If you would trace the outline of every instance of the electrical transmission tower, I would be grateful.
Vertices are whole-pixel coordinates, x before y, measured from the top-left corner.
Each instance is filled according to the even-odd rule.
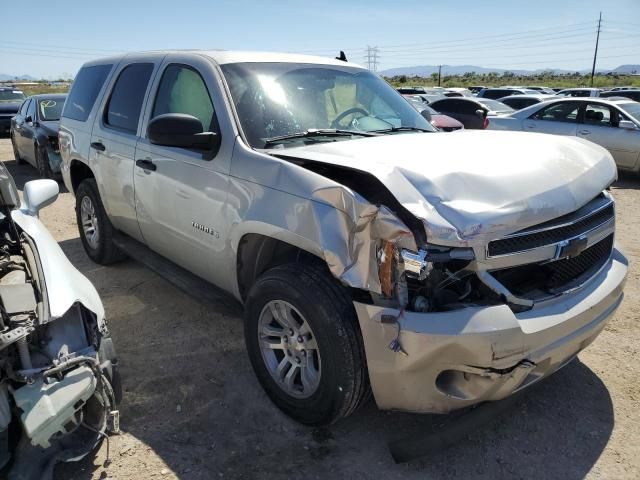
[[[372,71],[376,72],[378,68],[379,60],[379,47],[372,47],[368,45],[366,51],[365,60],[367,64],[367,68]]]

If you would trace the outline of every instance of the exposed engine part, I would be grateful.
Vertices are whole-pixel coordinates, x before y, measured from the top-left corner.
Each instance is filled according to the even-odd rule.
[[[118,428],[117,395],[112,386],[117,380],[117,364],[113,347],[104,323],[98,320],[95,314],[76,302],[64,315],[53,319],[49,314],[49,301],[37,247],[31,238],[20,231],[4,211],[0,216],[0,477],[8,473],[8,478],[49,478],[56,462],[78,460],[94,448],[112,428]]]

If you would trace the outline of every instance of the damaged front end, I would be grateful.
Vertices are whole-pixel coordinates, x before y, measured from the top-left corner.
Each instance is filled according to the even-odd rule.
[[[5,204],[0,212],[0,469],[11,479],[51,478],[56,462],[79,460],[96,447],[108,432],[118,430],[118,402],[121,394],[115,353],[100,306],[92,311],[79,301],[63,305],[49,294],[63,288],[73,291],[73,278],[66,278],[64,268],[58,268],[59,274],[53,278],[48,270],[58,257],[64,258],[54,241],[50,249],[48,232],[39,239],[27,234],[11,216],[15,212],[33,228],[37,219],[27,216]]]

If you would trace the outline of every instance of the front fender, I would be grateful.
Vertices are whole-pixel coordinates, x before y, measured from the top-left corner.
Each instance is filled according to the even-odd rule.
[[[20,210],[13,210],[11,216],[16,225],[32,238],[35,244],[43,272],[46,285],[49,305],[50,318],[42,321],[47,322],[61,317],[76,303],[80,303],[95,314],[100,326],[104,321],[104,307],[96,290],[92,283],[73,266],[55,240],[37,217],[29,215]]]

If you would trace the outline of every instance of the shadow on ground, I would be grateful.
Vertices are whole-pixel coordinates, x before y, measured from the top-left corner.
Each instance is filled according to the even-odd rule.
[[[327,429],[313,429],[297,425],[279,412],[263,394],[249,366],[242,338],[242,322],[237,314],[220,315],[215,305],[192,298],[132,260],[105,269],[88,260],[78,239],[62,242],[62,248],[75,265],[94,282],[103,298],[122,367],[125,394],[122,409],[122,429],[151,449],[181,478],[208,478],[221,473],[226,478],[398,478],[447,478],[477,476],[489,478],[531,478],[535,477],[581,479],[589,472],[608,442],[614,424],[613,407],[607,388],[590,369],[577,360],[525,394],[523,398],[480,431],[473,431],[457,445],[409,464],[395,466],[388,451],[387,442],[438,429],[449,417],[381,412],[371,402],[353,416]],[[94,472],[92,458],[77,464],[58,467],[59,478],[89,479]],[[121,455],[116,450],[115,463]]]

